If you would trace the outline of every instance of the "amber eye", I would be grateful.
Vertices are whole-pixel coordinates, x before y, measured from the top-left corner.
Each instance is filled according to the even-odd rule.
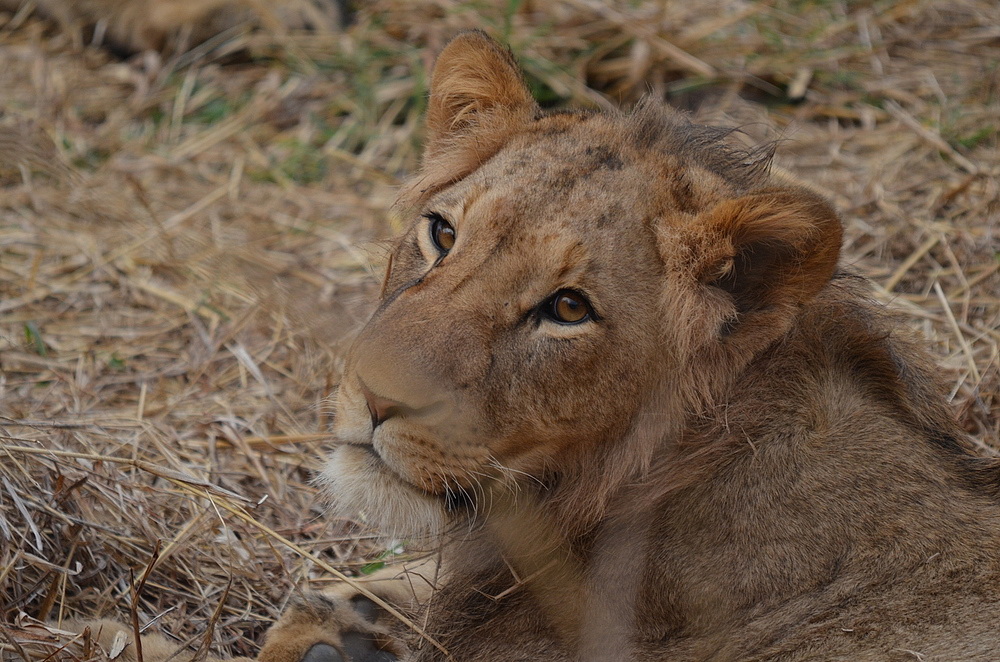
[[[431,213],[426,216],[431,221],[429,227],[430,237],[434,246],[439,252],[443,256],[450,252],[454,245],[456,240],[456,232],[453,226],[440,215],[436,213]]]
[[[571,290],[561,290],[548,300],[545,309],[546,315],[556,322],[567,325],[578,324],[591,319],[593,314],[590,304],[581,293]]]

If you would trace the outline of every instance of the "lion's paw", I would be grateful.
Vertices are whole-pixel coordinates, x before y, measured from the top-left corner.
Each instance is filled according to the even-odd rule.
[[[390,634],[384,622],[388,616],[387,612],[366,596],[357,594],[349,598],[334,597],[317,593],[310,593],[296,599],[281,618],[268,632],[258,658],[259,662],[396,662],[405,650]]]

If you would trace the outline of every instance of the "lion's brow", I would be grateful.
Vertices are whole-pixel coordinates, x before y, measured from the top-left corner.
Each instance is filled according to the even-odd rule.
[[[556,279],[562,283],[566,281],[584,269],[588,259],[588,252],[581,241],[575,242],[564,250],[561,257],[560,266],[556,274]]]

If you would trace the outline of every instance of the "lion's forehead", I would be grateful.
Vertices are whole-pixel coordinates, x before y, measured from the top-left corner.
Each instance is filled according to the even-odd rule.
[[[641,231],[634,227],[653,218],[687,220],[737,193],[727,181],[682,153],[668,150],[663,145],[639,141],[622,119],[597,115],[584,115],[558,121],[554,118],[539,120],[535,129],[511,138],[510,142],[452,193],[453,197],[473,196],[494,203],[490,210],[504,230],[532,235],[551,231],[584,233],[606,239],[605,234]]]
[[[457,226],[458,242],[454,252],[431,279],[434,291],[445,288],[450,309],[508,309],[504,317],[521,313],[561,288],[577,288],[594,296],[606,307],[647,295],[659,280],[660,259],[654,227],[697,222],[698,215],[734,193],[728,184],[684,155],[664,149],[662,144],[637,139],[620,118],[592,115],[543,117],[531,129],[515,136],[472,174],[437,194],[430,202],[430,211],[443,214]]]

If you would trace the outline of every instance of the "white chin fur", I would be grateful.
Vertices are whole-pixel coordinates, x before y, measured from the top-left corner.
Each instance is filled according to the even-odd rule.
[[[408,484],[390,471],[384,464],[365,449],[350,445],[344,445],[337,448],[329,458],[319,478],[337,511],[347,516],[361,516],[366,522],[375,526],[382,534],[394,539],[415,539],[438,536],[443,530],[448,519],[443,503]]]

